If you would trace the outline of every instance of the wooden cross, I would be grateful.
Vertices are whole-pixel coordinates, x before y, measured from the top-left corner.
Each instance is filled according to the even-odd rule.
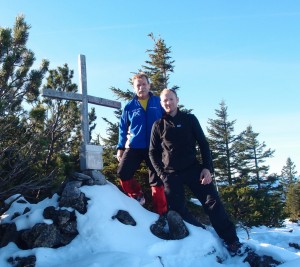
[[[99,170],[103,168],[102,151],[102,147],[90,144],[89,126],[88,109],[88,103],[119,109],[121,108],[121,103],[117,101],[114,101],[92,96],[87,94],[87,85],[86,64],[85,55],[78,55],[79,74],[81,94],[70,92],[64,92],[51,89],[44,89],[42,95],[46,97],[78,101],[82,102],[81,107],[82,107],[81,111],[82,137],[82,141],[80,153],[80,167],[82,171],[92,169],[97,169]]]

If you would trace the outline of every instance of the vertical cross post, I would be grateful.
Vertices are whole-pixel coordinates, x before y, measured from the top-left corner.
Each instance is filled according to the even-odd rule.
[[[87,81],[86,62],[85,57],[84,55],[80,55],[78,56],[79,76],[79,80],[82,97],[82,101],[81,106],[82,110],[81,114],[82,118],[81,117],[82,129],[82,141],[84,146],[88,144],[89,144],[90,140],[89,127],[88,108],[87,89]]]

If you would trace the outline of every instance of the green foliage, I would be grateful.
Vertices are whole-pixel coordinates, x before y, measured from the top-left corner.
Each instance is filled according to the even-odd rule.
[[[31,69],[32,66],[35,60],[34,53],[25,46],[28,40],[30,26],[25,21],[24,16],[17,16],[13,29],[5,28],[0,27],[0,86],[1,90],[0,107],[0,116],[7,114],[13,114],[22,113],[23,109],[21,105],[24,100],[30,103],[35,102],[39,94],[39,88],[42,82],[42,80],[48,68],[49,62],[45,60],[42,62],[41,67],[37,70]]]
[[[281,200],[280,193],[276,189],[269,186],[259,189],[248,186],[245,180],[239,181],[241,182],[231,186],[225,186],[221,187],[221,196],[225,205],[227,212],[233,217],[236,222],[240,222],[244,225],[249,227],[256,226],[264,225],[270,227],[278,226],[282,225],[283,220],[286,214],[284,213],[283,204]]]
[[[261,176],[269,171],[269,166],[263,164],[265,161],[265,159],[272,157],[275,151],[270,149],[266,149],[266,143],[260,143],[257,138],[259,134],[253,131],[252,126],[248,126],[247,129],[240,134],[238,139],[235,143],[236,159],[236,168],[241,175],[242,176],[248,176],[250,180],[252,180],[254,184],[256,184],[259,189],[261,186],[262,180]],[[253,177],[251,176],[256,175]]]
[[[228,183],[230,186],[233,182],[234,166],[234,147],[233,145],[236,139],[234,132],[234,125],[236,121],[229,121],[228,118],[227,106],[223,100],[220,104],[220,110],[216,109],[215,112],[217,119],[209,119],[208,123],[210,127],[207,128],[208,134],[208,140],[212,151],[214,168],[216,178],[220,181]]]
[[[282,167],[281,176],[282,176],[281,181],[284,185],[286,187],[291,184],[296,182],[297,181],[296,174],[297,174],[296,167],[293,161],[292,161],[290,157],[288,157],[286,163],[286,165]]]
[[[162,90],[168,87],[169,82],[170,74],[174,72],[174,60],[172,60],[170,55],[171,51],[171,47],[167,47],[164,40],[161,38],[156,39],[152,32],[148,36],[153,40],[154,44],[153,49],[146,50],[150,59],[145,62],[147,65],[142,65],[142,71],[146,73],[150,77],[151,81],[151,90],[155,95],[159,95]],[[178,86],[171,87],[175,90],[178,89]]]
[[[0,28],[0,159],[0,201],[18,192],[26,197],[34,197],[34,195],[44,196],[64,179],[69,172],[79,167],[79,149],[81,141],[80,127],[80,112],[78,103],[73,101],[49,99],[49,98],[40,99],[40,89],[44,77],[48,74],[44,87],[67,92],[77,92],[77,85],[72,82],[73,72],[67,65],[48,71],[49,62],[44,60],[39,69],[31,69],[35,61],[34,53],[26,47],[29,35],[30,26],[26,23],[23,16],[18,16],[13,29]],[[93,108],[89,115],[90,135],[95,127],[94,122],[96,118]]]
[[[14,193],[20,193],[28,194],[37,188],[41,189],[47,187],[50,180],[47,176],[39,175],[35,172],[37,157],[36,153],[40,148],[40,144],[35,135],[28,115],[23,106],[25,102],[33,104],[37,101],[39,93],[39,89],[50,62],[43,60],[39,69],[31,69],[35,60],[34,53],[26,47],[28,39],[30,26],[25,21],[23,15],[16,18],[13,29],[5,28],[0,27],[0,129],[0,201]],[[42,111],[38,113],[32,114],[37,121],[39,116],[43,116]]]
[[[300,219],[300,181],[298,181],[289,185],[288,190],[286,204],[286,210],[288,214],[291,219],[296,221]]]

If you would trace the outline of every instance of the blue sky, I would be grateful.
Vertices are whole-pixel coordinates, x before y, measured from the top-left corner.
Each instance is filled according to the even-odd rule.
[[[300,91],[300,2],[296,0],[272,0],[259,1],[223,0],[209,1],[195,0],[180,1],[176,0],[128,1],[119,0],[61,1],[22,1],[12,0],[8,1],[0,0],[0,27],[12,27],[16,16],[22,13],[31,26],[28,47],[35,52],[37,65],[45,58],[50,60],[50,69],[67,63],[75,72],[74,82],[78,82],[78,54],[86,55],[88,91],[90,95],[116,100],[109,88],[113,86],[123,89],[131,89],[128,81],[132,74],[138,70],[148,58],[146,50],[153,48],[153,41],[147,36],[151,31],[157,37],[162,37],[171,49],[171,55],[175,62],[175,68],[170,80],[170,86],[176,85],[180,87],[179,96],[181,104],[193,110],[206,132],[208,118],[216,119],[215,110],[219,108],[220,103],[223,99],[228,107],[229,120],[236,120],[235,133],[239,133],[251,124],[255,133],[259,133],[258,140],[266,143],[267,147],[275,150],[274,158],[267,161],[270,166],[270,173],[275,172],[279,173],[290,156],[300,174],[300,111],[299,107]],[[101,117],[106,117],[115,122],[112,109],[97,106],[98,125],[97,132],[105,135],[106,124],[102,122]]]

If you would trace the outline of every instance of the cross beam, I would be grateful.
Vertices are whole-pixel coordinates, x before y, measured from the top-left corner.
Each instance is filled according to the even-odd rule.
[[[81,94],[70,92],[57,91],[52,89],[46,88],[47,89],[43,89],[43,91],[42,95],[48,97],[60,99],[72,100],[77,101],[82,101],[82,94]],[[88,104],[89,103],[97,105],[109,107],[119,109],[121,108],[121,103],[117,101],[110,100],[98,97],[87,95]]]

